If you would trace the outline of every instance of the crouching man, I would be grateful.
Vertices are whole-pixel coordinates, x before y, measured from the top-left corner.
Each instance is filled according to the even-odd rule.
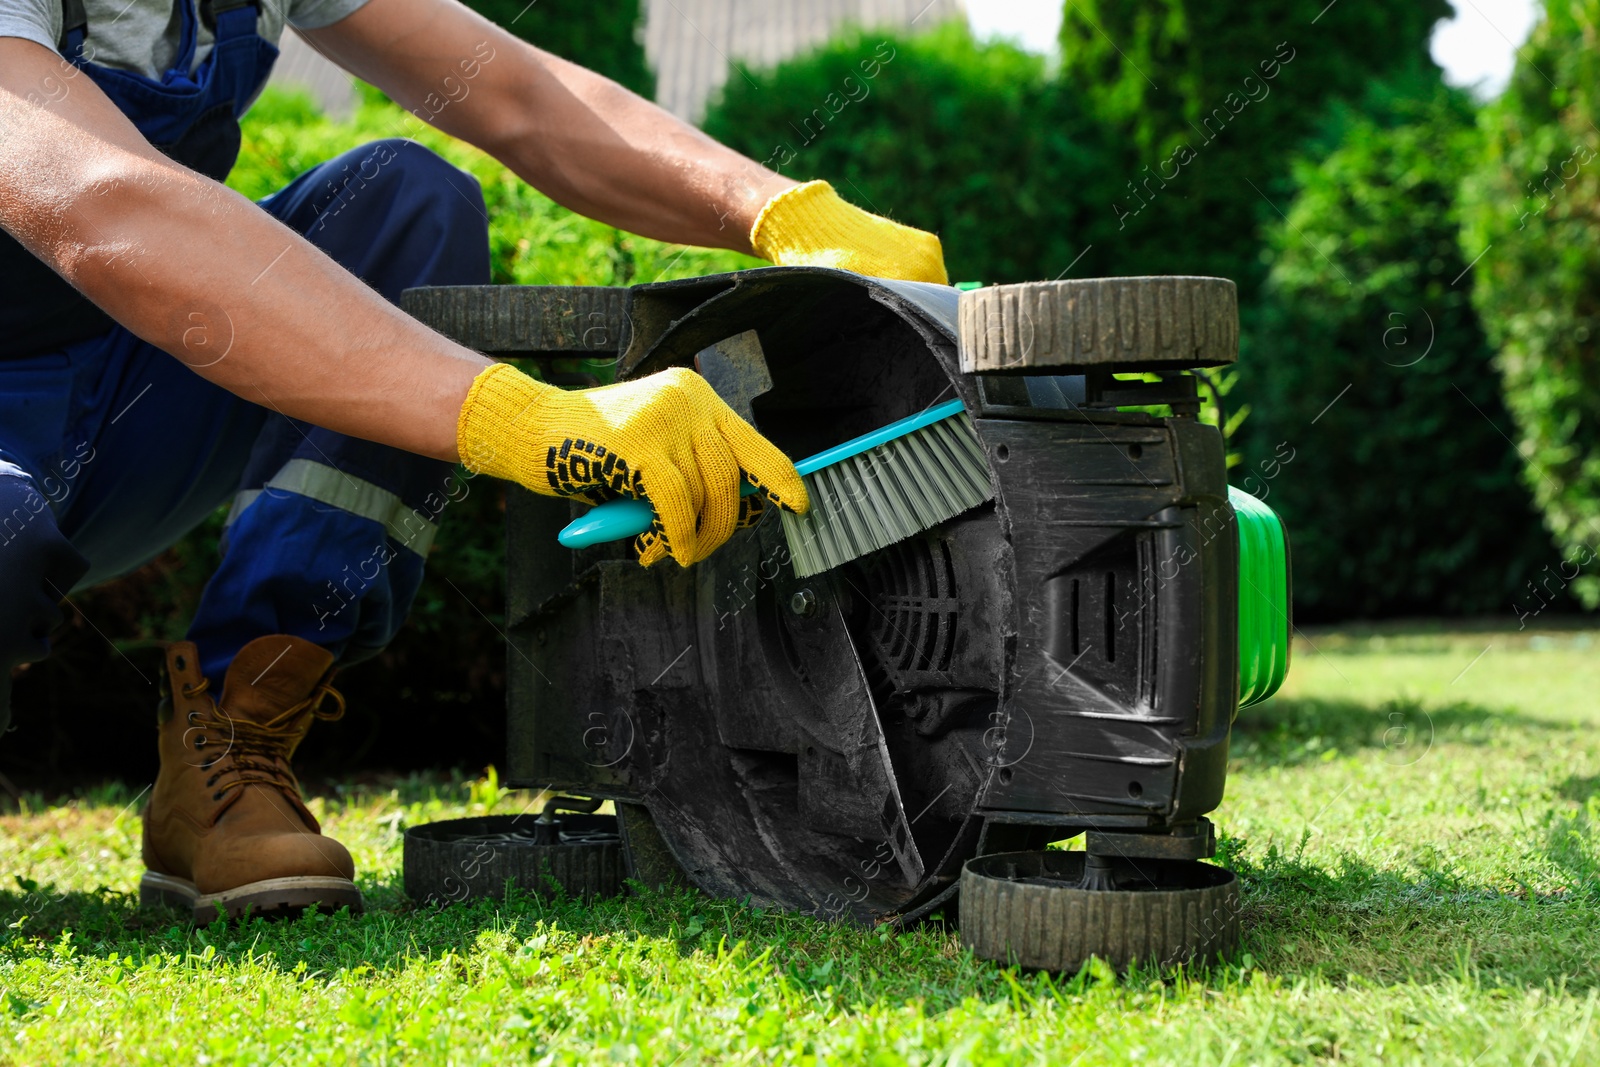
[[[408,286],[489,283],[485,203],[475,180],[413,143],[396,139],[358,147],[313,169],[257,205],[222,186],[239,150],[239,119],[266,80],[286,20],[338,63],[448,133],[479,146],[568,208],[648,237],[755,253],[782,264],[825,264],[904,280],[945,281],[938,239],[848,206],[825,182],[795,183],[737,154],[603,77],[527,45],[452,0],[0,0],[0,466],[1,667],[42,659],[64,595],[141,566],[230,499],[223,553],[185,640],[168,649],[159,724],[160,771],[144,816],[142,899],[192,906],[196,917],[362,904],[348,850],[319,832],[289,764],[313,720],[343,713],[332,671],[380,651],[406,618],[434,531],[413,519],[427,498],[448,486],[454,463],[546,493],[584,498],[647,497],[657,520],[637,544],[641,563],[692,564],[714,551],[748,515],[738,495],[741,472],[777,505],[803,511],[809,502],[791,463],[687,370],[579,392],[554,389],[433,334],[393,306]],[[381,548],[386,565],[336,614],[325,611],[326,583]],[[470,63],[472,94],[439,109],[427,103]],[[9,716],[9,677],[0,674],[0,730]],[[586,450],[587,465],[564,462],[573,447]]]

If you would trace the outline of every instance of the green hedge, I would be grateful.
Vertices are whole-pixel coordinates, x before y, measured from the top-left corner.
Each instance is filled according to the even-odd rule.
[[[473,174],[482,185],[489,214],[494,282],[515,284],[618,285],[689,276],[764,264],[755,258],[718,250],[690,249],[641,238],[572,213],[531,188],[495,160],[418,122],[375,90],[364,88],[357,112],[346,122],[326,119],[306,95],[269,88],[244,119],[244,150],[227,184],[253,199],[265,196],[311,166],[359,144],[384,137],[408,136]]]
[[[1302,158],[1293,171],[1294,196],[1286,221],[1270,232],[1272,264],[1258,325],[1241,360],[1241,389],[1253,399],[1246,431],[1246,465],[1234,471],[1234,482],[1262,496],[1282,513],[1292,534],[1296,609],[1311,619],[1382,615],[1506,613],[1525,580],[1552,557],[1550,544],[1521,480],[1520,463],[1499,429],[1508,426],[1487,341],[1460,277],[1468,267],[1458,248],[1455,191],[1478,146],[1470,103],[1434,81],[1374,89],[1357,110],[1337,110],[1318,137],[1327,150]]]
[[[1249,303],[1266,271],[1259,225],[1280,221],[1276,211],[1288,193],[1289,162],[1332,102],[1358,98],[1372,81],[1414,72],[1438,73],[1427,53],[1431,27],[1451,10],[1446,0],[1396,4],[1305,3],[1300,0],[1261,0],[1248,4],[1225,4],[1207,0],[1074,0],[1064,6],[1061,79],[1083,99],[1118,150],[1111,160],[1110,195],[1093,208],[1119,225],[1106,252],[1112,274],[1187,273],[1232,277]]]
[[[1472,159],[1471,104],[1445,91],[1426,51],[1429,28],[1448,8],[1439,0],[1411,8],[1334,7],[1311,29],[1312,13],[1278,0],[1248,12],[1151,0],[1128,5],[1068,5],[1060,77],[1050,78],[1041,61],[1003,44],[978,44],[958,25],[910,39],[856,32],[770,70],[731,80],[708,114],[706,130],[797,178],[826,177],[856,202],[941,233],[953,277],[1004,282],[1072,275],[1215,272],[1241,283],[1245,356],[1230,406],[1252,412],[1243,424],[1249,464],[1234,471],[1235,482],[1263,489],[1264,471],[1282,470],[1269,489],[1290,520],[1296,547],[1297,602],[1308,617],[1507,611],[1530,563],[1550,553],[1503,440],[1466,405],[1456,387],[1504,424],[1488,347],[1463,287],[1448,285],[1466,265],[1455,244],[1455,186]],[[1408,316],[1415,340],[1432,314],[1440,338],[1427,360],[1408,369],[1381,360],[1391,310]],[[1157,168],[1188,141],[1192,151],[1164,183]],[[1351,392],[1312,428],[1319,407],[1352,382]],[[1287,467],[1274,449],[1311,441]],[[1135,66],[1159,71],[1162,93],[1153,93]],[[1308,236],[1302,241],[1276,212],[1281,207]],[[1381,73],[1404,89],[1370,90]],[[1270,271],[1273,291],[1263,300],[1258,289]],[[1228,121],[1207,118],[1214,106],[1227,108]]]
[[[1474,299],[1500,352],[1498,363],[1532,489],[1561,547],[1561,559],[1548,561],[1562,576],[1551,586],[1548,571],[1536,575],[1548,595],[1575,578],[1572,588],[1590,607],[1600,604],[1600,579],[1593,564],[1600,548],[1600,258],[1600,0],[1548,0],[1546,16],[1522,51],[1507,92],[1481,116],[1485,147],[1480,165],[1467,183],[1462,251],[1474,265]]]
[[[1043,60],[1004,44],[978,45],[959,22],[916,37],[855,31],[771,70],[730,78],[703,123],[707,133],[800,181],[823,177],[857,205],[940,234],[952,278],[999,282],[1095,273],[1096,252],[1073,264],[1087,246],[1104,244],[1093,231],[1091,207],[1106,200],[1094,190],[1107,172],[1096,128],[1082,103],[1046,77]]]
[[[612,0],[590,3],[540,3],[535,0],[464,0],[469,7],[532,44],[597,71],[650,99],[654,94],[654,82],[642,46],[641,6],[639,0]]]

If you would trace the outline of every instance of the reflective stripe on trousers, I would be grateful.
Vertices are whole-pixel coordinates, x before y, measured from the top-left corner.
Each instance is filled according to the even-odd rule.
[[[438,526],[426,518],[421,510],[407,505],[394,493],[328,465],[305,459],[292,459],[260,489],[242,490],[236,495],[226,523],[229,527],[261,494],[295,494],[383,525],[390,538],[409,551],[426,559]]]

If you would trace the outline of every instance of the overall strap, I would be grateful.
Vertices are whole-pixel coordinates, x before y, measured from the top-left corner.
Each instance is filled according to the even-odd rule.
[[[87,34],[87,18],[83,0],[62,0],[62,33],[58,43],[58,49],[61,55],[70,61],[75,61],[81,57],[83,44]]]
[[[256,8],[256,0],[199,0],[200,21],[215,35],[219,34],[218,25],[218,18],[228,12],[243,8]]]
[[[175,0],[174,5],[178,10],[180,17],[180,35],[179,46],[172,65],[166,76],[168,78],[175,77],[183,81],[189,80],[198,44],[198,23],[193,0]]]

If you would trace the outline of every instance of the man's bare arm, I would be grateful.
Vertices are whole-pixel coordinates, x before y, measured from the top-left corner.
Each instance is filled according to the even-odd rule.
[[[378,86],[413,114],[492,154],[540,191],[570,209],[634,233],[673,242],[750,252],[749,231],[770,198],[797,184],[726,147],[611,80],[531,46],[453,0],[372,0],[338,23],[305,34],[314,46],[350,71]]]
[[[188,363],[201,375],[249,400],[324,427],[441,459],[457,459],[456,421],[472,379],[489,361],[423,327],[391,305],[316,248],[240,195],[161,156],[90,80],[48,49],[23,39],[0,38],[0,225],[124,326]]]

